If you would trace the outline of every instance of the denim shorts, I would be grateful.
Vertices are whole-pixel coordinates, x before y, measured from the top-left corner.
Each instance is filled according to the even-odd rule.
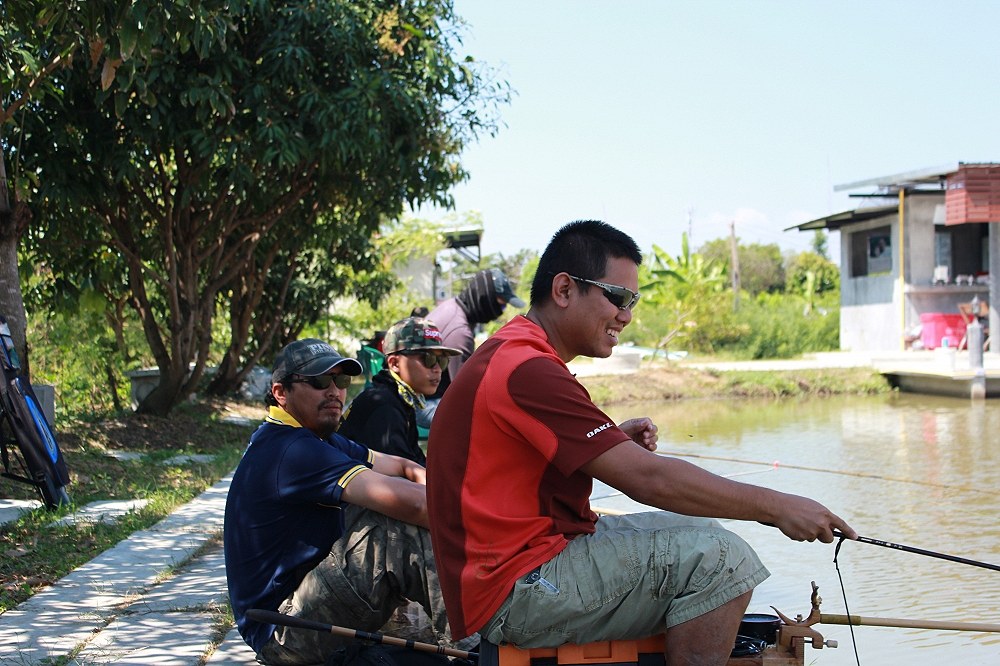
[[[601,517],[593,534],[575,538],[557,556],[517,581],[507,599],[479,633],[495,645],[510,643],[526,648],[553,647],[566,643],[645,638],[710,611],[749,591],[770,575],[752,549],[738,536],[722,528],[717,521],[658,512]]]

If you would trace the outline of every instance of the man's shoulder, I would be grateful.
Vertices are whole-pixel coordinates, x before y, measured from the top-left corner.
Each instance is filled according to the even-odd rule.
[[[353,402],[363,404],[380,402],[397,393],[395,381],[388,374],[388,372],[383,370],[376,374],[372,379],[372,383],[359,393]]]
[[[269,422],[265,422],[256,431],[250,441],[250,445],[245,452],[244,457],[270,458],[277,458],[285,455],[290,448],[301,445],[308,446],[318,446],[322,444],[322,440],[312,432],[304,428]]]
[[[354,428],[362,428],[375,412],[394,407],[394,403],[401,401],[395,388],[384,384],[372,384],[354,398],[347,411],[342,426],[347,431],[353,432]]]
[[[440,323],[432,318],[435,315],[441,316],[446,314],[451,315],[456,309],[460,310],[456,297],[451,297],[440,302],[431,310],[425,318],[432,321],[436,324]]]
[[[526,359],[538,357],[549,357],[559,365],[563,365],[555,351],[546,338],[542,329],[525,317],[516,317],[507,323],[487,341],[498,346],[497,353],[510,354],[516,354]]]
[[[251,456],[281,458],[290,455],[296,456],[301,454],[312,455],[318,452],[327,452],[334,449],[346,454],[350,452],[353,446],[363,446],[336,433],[325,439],[306,428],[268,422],[265,422],[254,435],[244,457]]]

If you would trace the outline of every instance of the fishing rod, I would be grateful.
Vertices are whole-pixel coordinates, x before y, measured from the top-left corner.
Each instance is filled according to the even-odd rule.
[[[352,629],[305,619],[276,612],[260,609],[249,609],[246,613],[246,617],[256,622],[320,631],[342,637],[398,646],[424,652],[428,652],[477,661],[479,657],[478,653],[461,650],[375,633]]]
[[[859,626],[876,626],[898,628],[907,628],[962,631],[989,632],[1000,632],[1000,624],[989,623],[923,620],[896,618],[885,618],[850,615],[819,613],[819,622],[825,624]]]
[[[777,468],[791,469],[844,476],[863,478],[925,486],[966,492],[991,493],[995,492],[986,489],[895,477],[891,477],[879,474],[841,470],[781,463],[777,461],[770,462],[692,453],[658,450],[654,453],[667,456],[691,458],[756,465],[764,465]]]
[[[862,536],[858,536],[855,540],[860,542],[912,553],[959,563],[988,569],[996,571],[1000,571],[1000,565],[993,564],[952,555],[945,554],[905,545]],[[847,539],[845,535],[837,530],[832,530],[834,538]]]

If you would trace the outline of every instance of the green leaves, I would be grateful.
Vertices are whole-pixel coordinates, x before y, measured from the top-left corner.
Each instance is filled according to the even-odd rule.
[[[167,409],[187,394],[221,345],[210,337],[218,308],[232,318],[226,356],[253,362],[254,355],[321,317],[334,295],[352,292],[377,303],[389,286],[369,246],[381,220],[397,218],[406,204],[447,201],[449,188],[466,176],[456,160],[466,142],[496,127],[492,109],[505,100],[478,66],[456,55],[450,0],[425,0],[397,5],[374,0],[293,0],[278,2],[223,0],[96,0],[59,4],[52,0],[45,34],[26,17],[22,52],[18,67],[43,67],[52,44],[89,55],[50,73],[49,90],[62,96],[38,98],[17,128],[19,164],[40,178],[28,193],[36,208],[36,224],[28,240],[30,257],[70,283],[79,285],[93,276],[94,264],[88,260],[101,247],[120,257],[118,280],[106,280],[108,303],[128,303],[141,322],[165,389],[157,410]]]

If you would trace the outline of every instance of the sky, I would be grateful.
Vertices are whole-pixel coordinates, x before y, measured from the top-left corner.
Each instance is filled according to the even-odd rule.
[[[482,252],[509,255],[523,249],[542,250],[558,227],[575,219],[601,219],[631,234],[645,253],[656,245],[677,256],[683,232],[689,234],[692,250],[711,240],[729,237],[731,223],[741,243],[774,243],[793,253],[810,249],[814,234],[783,229],[856,206],[863,201],[833,187],[871,178],[968,162],[1000,161],[1000,1],[842,0],[835,1],[791,0],[454,0],[455,12],[467,22],[459,51],[491,67],[515,91],[510,104],[500,109],[501,126],[495,137],[485,135],[465,149],[460,160],[472,177],[453,189],[457,215],[476,210],[483,219]],[[446,220],[447,211],[423,208],[413,214],[428,219]],[[839,237],[830,235],[831,257],[837,258]]]

